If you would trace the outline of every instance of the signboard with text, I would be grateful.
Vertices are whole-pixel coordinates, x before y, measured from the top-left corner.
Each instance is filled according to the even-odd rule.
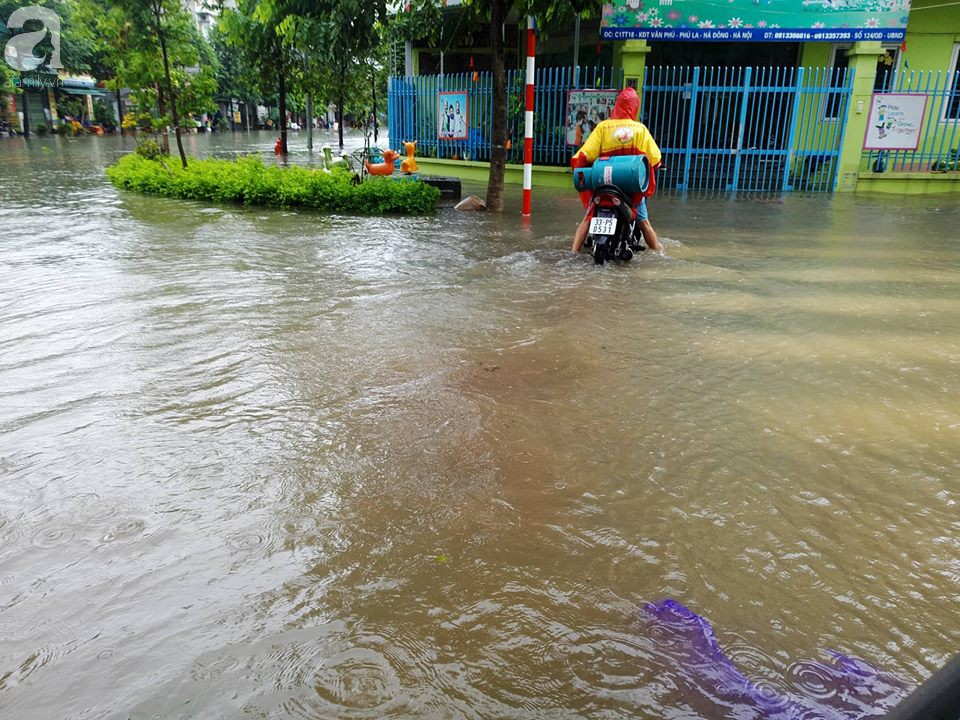
[[[921,130],[927,99],[926,94],[873,94],[863,148],[870,150],[916,150],[919,144]]]
[[[819,41],[838,42],[873,41],[900,41],[904,40],[911,0],[614,0],[604,4],[601,26],[601,38],[607,40],[643,39],[657,41],[724,41],[795,42]]]

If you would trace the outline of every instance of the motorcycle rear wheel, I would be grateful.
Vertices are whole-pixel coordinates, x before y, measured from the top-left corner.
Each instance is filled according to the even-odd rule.
[[[594,249],[593,255],[594,257],[594,261],[596,265],[603,265],[606,259],[606,245],[601,246],[597,245]]]

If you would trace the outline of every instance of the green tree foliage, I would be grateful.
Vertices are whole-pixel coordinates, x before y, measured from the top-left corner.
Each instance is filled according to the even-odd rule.
[[[17,92],[17,88],[14,82],[14,74],[10,68],[4,63],[0,62],[0,118],[5,116],[7,100],[9,97]],[[3,44],[4,40],[0,39],[0,44]]]
[[[181,117],[187,117],[215,111],[217,107],[215,100],[217,94],[220,62],[213,46],[203,38],[191,21],[186,31],[188,38],[186,47],[178,49],[172,75],[176,90],[177,108]],[[187,66],[186,62],[196,62],[191,66]]]
[[[60,62],[67,71],[77,73],[87,72],[90,68],[90,62],[93,52],[93,41],[87,27],[80,16],[79,9],[80,0],[33,0],[26,2],[19,0],[0,0],[0,48],[3,48],[11,37],[24,32],[35,32],[43,29],[43,22],[29,19],[22,28],[8,28],[7,21],[14,11],[27,5],[45,7],[58,15],[60,19]],[[4,101],[10,95],[19,93],[18,81],[20,74],[0,59],[0,101]],[[53,51],[52,33],[48,31],[45,37],[34,48],[34,55],[38,58],[44,56],[50,59]],[[50,72],[56,73],[56,69],[45,68]]]
[[[109,130],[115,128],[118,124],[115,117],[113,109],[108,103],[102,100],[97,100],[94,104],[94,119],[97,124]]]
[[[284,47],[291,49],[293,60],[289,67],[292,75],[300,75],[299,87],[320,96],[325,95],[335,102],[340,123],[340,145],[343,146],[343,118],[351,102],[366,94],[362,88],[370,88],[371,71],[382,65],[376,58],[380,40],[379,28],[386,15],[386,0],[268,0],[260,0],[252,13],[263,24],[274,28]],[[363,116],[371,106],[365,102]]]
[[[538,19],[541,32],[551,27],[567,27],[579,13],[583,18],[600,15],[602,4],[601,0],[471,0],[467,0],[463,6],[449,12],[467,13],[466,21],[470,26],[486,25],[489,45],[492,51],[493,99],[491,137],[492,144],[486,203],[488,210],[501,211],[503,206],[502,198],[506,159],[507,126],[507,98],[505,56],[502,40],[502,26],[511,10],[518,16],[521,26],[525,27],[525,16],[532,15]],[[442,0],[411,0],[408,7],[391,21],[391,31],[395,30],[408,40],[424,40],[435,47],[440,46],[443,21]]]
[[[117,41],[116,49],[102,52],[107,62],[113,67],[118,79],[133,88],[140,107],[155,98],[161,115],[170,112],[182,165],[186,167],[187,161],[182,142],[181,118],[212,107],[216,84],[216,62],[214,54],[199,35],[191,17],[176,0],[82,0],[91,4],[90,16],[96,18],[98,10],[103,16],[102,26],[104,42]]]
[[[61,96],[57,103],[57,107],[58,113],[61,118],[65,118],[68,116],[81,122],[86,112],[86,103],[84,98],[77,96],[68,95]]]
[[[28,6],[37,6],[47,8],[60,17],[60,61],[66,70],[76,73],[87,72],[90,68],[93,41],[88,26],[84,23],[79,11],[80,0],[31,0],[27,2],[20,0],[0,0],[0,42],[5,45],[8,37],[25,32],[34,32],[43,29],[43,22],[32,20],[27,21],[23,27],[10,29],[6,23],[10,16],[15,10]],[[49,58],[53,51],[52,34],[48,31],[46,37],[34,47],[34,56],[39,57],[44,54]]]
[[[262,97],[258,90],[259,80],[257,67],[249,64],[249,58],[237,48],[229,46],[227,37],[222,25],[218,24],[210,33],[210,42],[217,59],[217,98],[229,101],[237,99],[246,103],[248,109],[256,106],[258,98]]]
[[[17,88],[14,82],[15,76],[13,70],[0,58],[0,118],[5,117],[7,100],[10,95],[16,94]],[[12,34],[7,28],[5,21],[9,15],[5,13],[3,7],[5,3],[0,3],[0,47],[4,47]]]
[[[129,81],[128,72],[129,54],[135,50],[131,46],[131,35],[134,29],[131,21],[119,7],[104,8],[100,3],[95,3],[90,0],[81,0],[78,4],[77,18],[92,36],[91,73],[113,90],[118,109],[121,107],[120,89]]]
[[[286,114],[290,75],[296,72],[297,62],[290,37],[279,27],[284,21],[283,16],[272,7],[265,7],[265,3],[254,0],[237,0],[235,8],[225,8],[220,23],[220,29],[226,46],[237,52],[238,65],[244,75],[255,82],[254,87],[262,97],[268,97],[275,92],[277,97],[282,148],[283,153],[288,152]]]

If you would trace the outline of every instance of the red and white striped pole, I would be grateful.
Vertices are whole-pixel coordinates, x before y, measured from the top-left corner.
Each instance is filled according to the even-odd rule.
[[[532,163],[533,155],[534,99],[535,52],[536,46],[535,21],[534,16],[527,16],[527,47],[526,70],[525,105],[524,158],[523,181],[522,215],[528,217],[531,213]]]

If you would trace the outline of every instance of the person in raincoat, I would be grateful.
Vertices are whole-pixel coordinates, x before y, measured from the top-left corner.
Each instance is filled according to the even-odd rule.
[[[655,172],[661,163],[661,152],[646,126],[636,120],[639,107],[639,98],[634,88],[628,87],[619,93],[609,119],[601,121],[593,130],[587,140],[570,161],[573,168],[590,166],[596,159],[624,155],[646,155],[653,170],[650,186],[645,194],[635,194],[633,200],[637,213],[637,228],[647,246],[657,252],[661,251],[661,246],[649,219],[644,196],[652,195],[655,188]],[[586,237],[593,210],[589,191],[583,191],[581,197],[587,212],[575,233],[572,250],[578,253]]]

